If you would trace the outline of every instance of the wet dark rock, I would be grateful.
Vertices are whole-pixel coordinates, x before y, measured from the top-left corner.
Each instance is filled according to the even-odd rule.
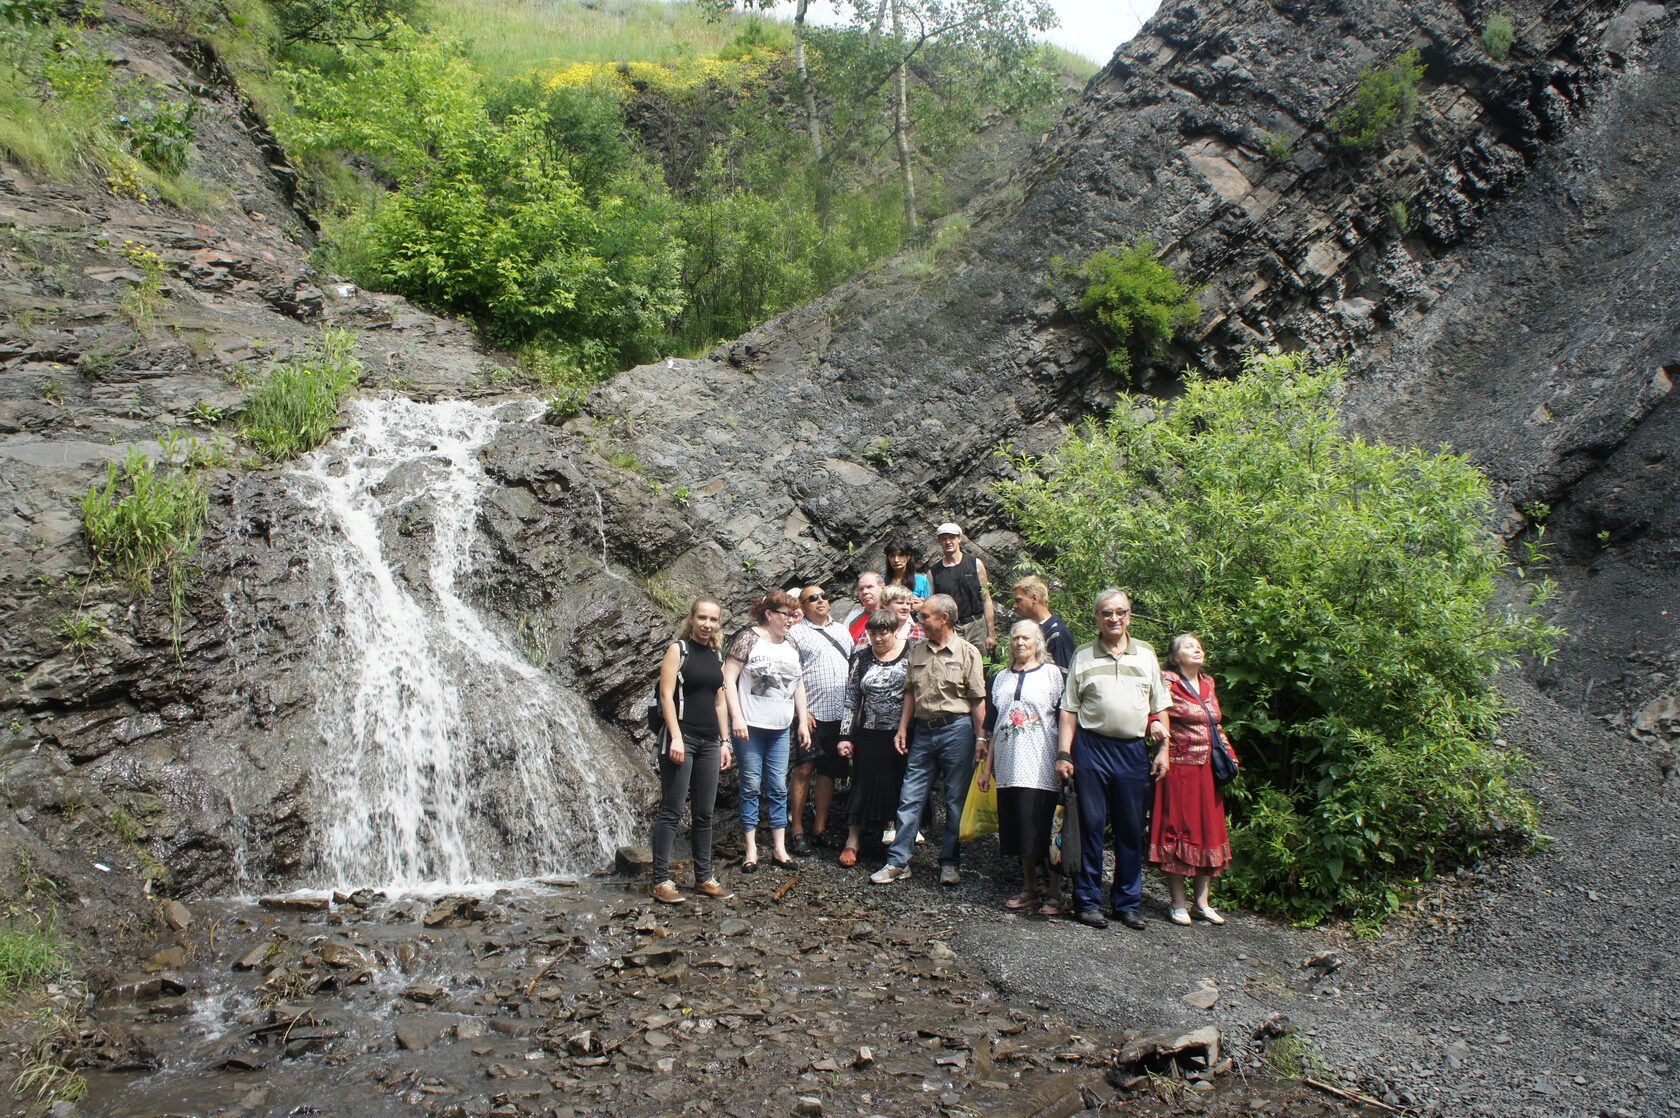
[[[331,906],[328,898],[320,897],[271,896],[260,898],[259,903],[265,909],[278,912],[327,912]]]

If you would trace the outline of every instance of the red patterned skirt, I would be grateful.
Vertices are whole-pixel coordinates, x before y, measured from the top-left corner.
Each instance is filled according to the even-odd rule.
[[[1190,876],[1202,874],[1219,875],[1230,862],[1231,853],[1222,794],[1214,782],[1211,766],[1174,763],[1155,787],[1147,860],[1166,873]]]

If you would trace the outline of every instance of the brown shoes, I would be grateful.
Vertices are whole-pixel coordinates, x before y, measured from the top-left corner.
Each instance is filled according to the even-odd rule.
[[[651,895],[654,900],[662,903],[674,905],[686,903],[687,898],[682,896],[673,881],[667,880],[654,885],[651,891]]]
[[[723,900],[734,899],[734,894],[728,891],[715,879],[710,879],[695,886],[695,892],[703,896],[714,899]]]

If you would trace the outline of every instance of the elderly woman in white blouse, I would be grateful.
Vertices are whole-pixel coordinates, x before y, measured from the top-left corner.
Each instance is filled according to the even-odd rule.
[[[1059,779],[1055,769],[1059,712],[1064,686],[1063,671],[1049,660],[1042,631],[1035,621],[1019,620],[1010,631],[1011,666],[994,677],[988,714],[991,730],[991,749],[984,763],[980,787],[984,792],[995,778],[998,788],[999,835],[1003,855],[1022,860],[1023,890],[1006,904],[1012,911],[1037,906],[1041,915],[1059,915],[1059,883],[1049,861],[1052,824],[1059,798]],[[1039,877],[1041,870],[1046,877],[1042,889]]]

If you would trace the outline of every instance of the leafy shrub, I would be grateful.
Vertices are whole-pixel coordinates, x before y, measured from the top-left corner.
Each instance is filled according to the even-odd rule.
[[[196,103],[190,100],[178,106],[166,101],[156,105],[144,103],[135,115],[126,115],[118,117],[118,126],[131,152],[149,166],[165,174],[178,175],[186,171],[193,133],[191,122],[195,114]]]
[[[347,330],[323,329],[313,353],[274,366],[245,403],[240,419],[241,434],[273,462],[285,461],[307,452],[324,443],[330,435],[343,398],[358,385],[362,366],[351,354],[355,339]]]
[[[1044,460],[1017,459],[1020,479],[1002,486],[1002,496],[1072,602],[1085,603],[1104,585],[1131,584],[1140,612],[1164,620],[1158,629],[1139,622],[1139,635],[1162,646],[1176,631],[1198,631],[1208,647],[1244,776],[1234,788],[1232,893],[1248,904],[1311,923],[1339,909],[1376,922],[1400,903],[1402,883],[1477,854],[1500,836],[1529,834],[1534,810],[1507,782],[1517,761],[1493,746],[1502,709],[1491,681],[1497,667],[1524,653],[1547,654],[1556,635],[1528,607],[1495,607],[1500,581],[1513,572],[1487,522],[1488,483],[1464,457],[1370,444],[1343,431],[1335,402],[1341,373],[1276,353],[1252,357],[1234,382],[1187,377],[1184,397],[1154,420],[1142,401],[1124,400],[1106,422],[1090,421]],[[1082,608],[1069,608],[1069,619],[1089,627]]]
[[[84,527],[96,566],[138,587],[148,585],[159,566],[177,567],[197,547],[209,502],[203,484],[193,473],[155,464],[138,450],[131,450],[122,463],[111,462],[103,485],[96,482],[81,500]]]
[[[1356,150],[1367,149],[1393,130],[1408,128],[1414,117],[1418,100],[1418,87],[1425,72],[1420,53],[1415,47],[1403,52],[1387,64],[1362,72],[1353,100],[1332,118],[1330,129],[1335,140],[1344,147]]]
[[[1491,58],[1502,61],[1507,59],[1516,40],[1515,24],[1509,13],[1502,11],[1496,11],[1489,14],[1482,29],[1481,36],[1484,47]]]
[[[661,330],[680,307],[680,251],[654,204],[664,191],[656,175],[624,174],[611,196],[592,202],[551,146],[539,114],[522,109],[498,123],[491,119],[479,81],[457,46],[399,27],[391,36],[393,50],[368,52],[349,44],[338,49],[343,77],[294,72],[291,82],[313,118],[292,120],[283,129],[287,142],[303,151],[353,150],[367,154],[400,185],[366,216],[365,252],[356,277],[369,286],[404,294],[432,307],[478,317],[495,340],[603,341],[623,360],[650,355]]]
[[[1117,373],[1128,373],[1135,358],[1159,359],[1171,339],[1181,330],[1193,324],[1201,314],[1200,304],[1171,268],[1157,260],[1155,243],[1143,238],[1121,252],[1103,249],[1087,259],[1079,273],[1087,284],[1079,308],[1093,315],[1109,334],[1108,366]]]

